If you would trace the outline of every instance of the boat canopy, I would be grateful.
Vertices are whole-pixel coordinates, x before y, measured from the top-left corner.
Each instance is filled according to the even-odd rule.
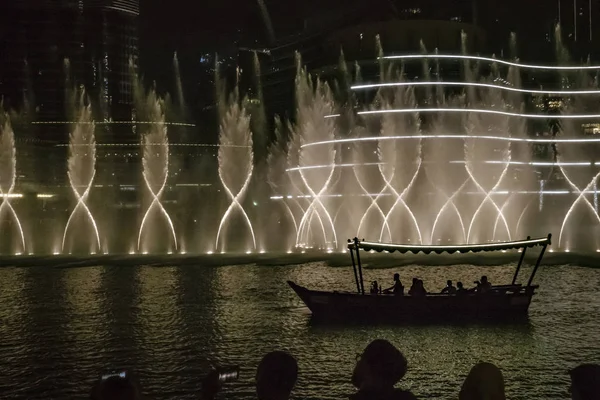
[[[538,246],[546,246],[551,244],[551,234],[548,237],[533,239],[495,243],[481,244],[447,245],[417,245],[395,244],[372,242],[357,239],[353,240],[348,239],[348,249],[353,250],[362,249],[366,251],[373,250],[379,252],[385,251],[391,253],[397,251],[401,253],[405,253],[410,252],[415,254],[422,252],[426,254],[435,253],[439,254],[446,253],[453,254],[451,253],[485,252],[528,248]]]

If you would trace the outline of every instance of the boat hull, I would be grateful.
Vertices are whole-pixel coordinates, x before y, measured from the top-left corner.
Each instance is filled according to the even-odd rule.
[[[524,288],[514,293],[505,292],[484,294],[446,295],[429,295],[422,297],[386,295],[376,295],[339,292],[330,292],[309,290],[288,280],[288,283],[310,310],[314,319],[328,321],[377,321],[389,323],[402,323],[414,321],[451,321],[474,320],[510,320],[527,317],[529,306],[536,287]]]

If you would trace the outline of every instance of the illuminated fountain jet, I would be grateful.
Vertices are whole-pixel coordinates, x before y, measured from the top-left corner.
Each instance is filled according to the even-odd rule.
[[[318,80],[313,84],[312,79],[305,69],[298,68],[298,73],[296,79],[296,98],[297,106],[296,123],[293,129],[301,140],[301,146],[299,156],[299,166],[297,176],[310,197],[311,201],[300,221],[296,238],[296,246],[303,246],[310,243],[311,226],[316,217],[324,222],[328,228],[322,241],[328,246],[337,247],[337,235],[333,220],[324,200],[324,196],[327,192],[334,178],[336,158],[336,152],[334,143],[318,146],[303,146],[313,142],[328,140],[334,140],[336,136],[337,122],[332,118],[324,118],[324,116],[332,114],[335,109],[333,94],[327,84]],[[314,166],[326,166],[323,168],[309,169]]]
[[[290,177],[288,169],[288,160],[287,156],[290,143],[284,138],[284,125],[280,118],[276,116],[275,123],[275,139],[269,148],[267,160],[268,169],[267,176],[267,181],[273,193],[290,193]],[[294,228],[294,236],[296,236],[298,231],[298,227],[295,215],[287,201],[280,201],[289,216]]]
[[[2,197],[0,205],[0,222],[2,221],[5,213],[12,217],[15,222],[17,233],[19,235],[21,250],[16,252],[24,252],[26,248],[24,234],[21,223],[16,212],[11,203],[11,199],[19,196],[13,193],[16,181],[16,155],[14,135],[8,116],[4,116],[5,120],[3,124],[0,118],[0,197]],[[2,230],[2,235],[7,235]]]
[[[236,210],[240,213],[247,225],[252,239],[252,248],[256,251],[256,238],[251,221],[242,204],[251,181],[254,165],[252,145],[252,133],[250,127],[250,116],[244,106],[244,101],[240,102],[237,86],[225,105],[221,104],[221,116],[219,136],[218,165],[218,173],[224,190],[230,203],[220,221],[217,232],[215,245],[218,249],[224,227]],[[225,251],[225,244],[223,239],[220,251]]]
[[[76,216],[80,215],[87,219],[92,228],[93,236],[93,243],[89,252],[95,252],[100,251],[100,237],[97,224],[86,202],[90,192],[96,172],[95,166],[96,160],[96,145],[94,132],[95,128],[92,118],[91,105],[86,106],[83,104],[84,98],[84,94],[82,92],[78,109],[77,121],[70,135],[68,166],[68,176],[70,185],[76,200],[76,204],[67,221],[63,235],[62,248],[64,253],[68,233]]]
[[[178,245],[174,225],[171,218],[161,202],[161,198],[164,192],[168,178],[169,164],[169,144],[162,102],[156,99],[154,91],[147,99],[148,110],[150,120],[154,123],[144,125],[146,131],[142,133],[143,165],[143,178],[151,198],[151,202],[142,219],[138,235],[138,251],[142,246],[142,237],[145,229],[148,225],[149,217],[152,212],[158,213],[163,217],[167,224],[169,229],[170,238],[176,251]],[[155,227],[150,224],[151,234]],[[147,246],[144,246],[144,252],[148,251]]]

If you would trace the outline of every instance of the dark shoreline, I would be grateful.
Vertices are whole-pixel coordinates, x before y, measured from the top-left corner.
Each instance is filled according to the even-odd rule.
[[[306,252],[308,253],[274,253],[252,254],[238,253],[216,254],[170,254],[62,255],[25,255],[0,257],[0,267],[57,267],[120,266],[177,266],[196,265],[209,266],[240,265],[253,264],[267,266],[293,265],[315,262],[324,262],[333,267],[345,267],[352,264],[348,253]],[[518,253],[460,254],[451,255],[397,254],[364,254],[361,258],[365,268],[389,268],[407,265],[486,265],[490,266],[510,264],[518,261]],[[552,253],[546,252],[543,261],[543,265],[574,265],[588,267],[600,267],[600,253]],[[535,262],[538,253],[531,251],[526,254],[525,262]]]

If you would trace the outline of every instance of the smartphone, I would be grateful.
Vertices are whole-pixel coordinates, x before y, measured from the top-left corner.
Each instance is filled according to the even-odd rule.
[[[222,367],[217,370],[218,374],[218,378],[220,383],[223,383],[235,381],[240,378],[239,377],[239,366],[232,366],[228,367]]]
[[[127,376],[126,372],[124,371],[120,371],[122,372],[113,372],[102,375],[101,380],[103,381],[109,378],[113,377],[126,378]]]

